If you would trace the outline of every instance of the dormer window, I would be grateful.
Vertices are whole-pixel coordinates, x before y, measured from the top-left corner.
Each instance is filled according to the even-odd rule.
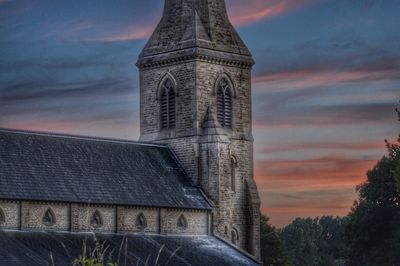
[[[174,128],[176,124],[176,95],[173,83],[168,77],[162,84],[161,87],[160,107],[161,115],[161,128],[163,129],[167,129]]]
[[[138,229],[143,229],[147,227],[147,222],[145,217],[143,213],[140,213],[137,217],[136,222],[135,224]]]
[[[231,128],[232,126],[232,89],[229,84],[229,83],[226,78],[222,78],[218,85],[217,90],[217,113],[218,121],[222,127],[227,128]]]
[[[101,215],[99,211],[97,209],[92,215],[91,219],[90,220],[90,225],[94,228],[98,228],[102,226],[103,224],[102,216]]]
[[[55,215],[53,211],[50,209],[52,208],[48,208],[45,213],[42,219],[42,223],[46,226],[53,226],[55,223]]]

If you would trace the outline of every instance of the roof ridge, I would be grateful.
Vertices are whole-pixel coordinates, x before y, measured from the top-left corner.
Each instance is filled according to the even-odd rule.
[[[120,139],[103,137],[97,136],[92,136],[78,135],[61,133],[26,130],[4,128],[0,128],[0,133],[8,133],[25,135],[40,136],[45,136],[57,138],[71,139],[91,141],[106,142],[111,143],[126,144],[142,146],[150,146],[164,148],[169,148],[168,145],[159,143],[147,142]]]

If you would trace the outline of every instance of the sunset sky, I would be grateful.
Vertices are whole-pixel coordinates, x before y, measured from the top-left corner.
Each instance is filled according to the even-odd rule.
[[[394,140],[400,130],[394,109],[400,97],[400,1],[394,0],[226,0],[231,20],[253,54],[256,64],[253,70],[253,102],[255,149],[255,175],[262,201],[262,211],[270,217],[273,224],[280,227],[297,217],[347,214],[356,197],[355,186],[365,180],[365,174],[385,153],[384,139]],[[139,102],[138,71],[135,64],[138,54],[161,17],[164,0],[0,0],[0,127],[110,137],[137,140],[139,132]]]

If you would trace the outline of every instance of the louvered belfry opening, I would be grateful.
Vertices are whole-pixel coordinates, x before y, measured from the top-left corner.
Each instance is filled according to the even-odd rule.
[[[176,97],[172,81],[168,79],[162,84],[161,103],[161,128],[166,129],[170,128],[174,128],[176,123]]]
[[[232,95],[230,86],[226,79],[222,79],[218,87],[217,96],[217,113],[218,121],[221,125],[222,127],[227,128],[231,128],[232,126]]]

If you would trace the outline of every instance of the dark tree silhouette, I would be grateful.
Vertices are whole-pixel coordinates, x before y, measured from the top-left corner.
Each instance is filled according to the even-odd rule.
[[[262,261],[265,266],[275,265],[284,266],[288,266],[292,265],[289,260],[282,243],[277,232],[277,230],[268,223],[269,218],[263,215],[261,218],[261,253]]]
[[[349,216],[349,222],[346,228],[346,237],[349,248],[349,257],[351,265],[400,265],[400,186],[400,134],[397,143],[386,142],[388,154],[380,160],[374,168],[367,173],[368,181],[357,188],[359,195],[359,199],[355,203]]]

